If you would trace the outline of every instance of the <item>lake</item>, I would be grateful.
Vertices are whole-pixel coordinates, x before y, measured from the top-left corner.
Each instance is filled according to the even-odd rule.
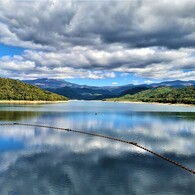
[[[69,132],[44,128],[20,126],[0,126],[0,194],[116,194],[195,194],[195,175],[192,174],[143,150],[131,145],[101,138]],[[195,169],[195,107],[151,104],[124,103],[93,101],[71,101],[67,103],[26,105],[18,104],[0,104],[0,123],[10,123],[15,122],[36,124],[67,128],[102,134],[136,142],[145,147],[168,157],[192,169]]]

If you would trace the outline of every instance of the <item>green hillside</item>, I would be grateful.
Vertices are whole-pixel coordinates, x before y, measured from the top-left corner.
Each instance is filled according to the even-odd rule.
[[[190,87],[186,87],[178,89],[173,88],[169,87],[163,87],[151,89],[140,92],[133,95],[127,95],[117,98],[107,99],[105,100],[120,101],[133,101],[150,102],[169,103],[174,103],[191,104],[195,104],[195,87],[193,86],[188,86]]]
[[[0,78],[0,100],[19,100],[38,101],[40,100],[45,101],[66,101],[67,99],[66,97],[49,92],[45,90],[43,90],[35,86],[28,84],[22,82],[17,80],[5,78]]]

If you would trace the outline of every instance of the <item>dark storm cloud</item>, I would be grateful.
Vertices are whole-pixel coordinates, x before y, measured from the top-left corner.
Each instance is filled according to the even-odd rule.
[[[185,79],[190,76],[185,73],[185,70],[191,68],[190,78],[195,78],[194,66],[195,60],[195,11],[195,1],[189,1],[124,1],[58,1],[52,0],[48,1],[44,0],[40,1],[15,1],[8,0],[0,2],[0,42],[9,45],[19,46],[28,49],[21,56],[7,57],[7,59],[0,58],[0,66],[1,74],[5,76],[20,77],[27,75],[33,78],[43,76],[68,78],[66,77],[97,78],[114,77],[113,71],[130,72],[142,77],[162,79],[167,77]],[[14,70],[5,68],[15,66]],[[99,71],[103,71],[104,76],[101,76]],[[86,70],[90,72],[85,74]]]
[[[109,25],[105,23],[101,24],[99,30],[100,34],[103,40],[113,43],[117,42],[121,42],[126,44],[130,47],[146,47],[157,46],[170,48],[191,47],[195,47],[195,37],[194,30],[195,24],[194,20],[195,14],[194,10],[195,6],[195,2],[191,1],[179,1],[181,2],[175,1],[133,1],[129,2],[126,2],[121,5],[114,6],[111,10],[115,8],[115,12],[109,11],[107,16],[110,19],[104,18],[108,23],[111,18],[113,19],[113,25]]]
[[[161,1],[139,1],[102,1],[98,2],[82,1],[3,1],[1,4],[1,15],[0,17],[1,25],[5,25],[5,30],[0,34],[5,34],[0,40],[6,39],[6,35],[9,36],[9,31],[19,41],[29,42],[33,45],[60,47],[65,44],[80,45],[85,45],[101,43],[123,43],[130,47],[146,47],[157,46],[170,48],[191,47],[195,47],[195,24],[194,20],[195,14],[195,1]]]

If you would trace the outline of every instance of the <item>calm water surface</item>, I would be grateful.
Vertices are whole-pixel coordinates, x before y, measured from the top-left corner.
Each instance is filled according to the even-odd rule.
[[[144,151],[133,146],[99,138],[67,132],[43,128],[18,126],[0,126],[0,194],[195,194],[195,175],[189,173]],[[72,101],[62,104],[22,105],[0,105],[0,123],[15,122],[21,122],[53,126],[100,133],[136,142],[146,147],[173,159],[187,166],[192,169],[195,169],[195,107],[146,104],[131,104],[91,101]]]

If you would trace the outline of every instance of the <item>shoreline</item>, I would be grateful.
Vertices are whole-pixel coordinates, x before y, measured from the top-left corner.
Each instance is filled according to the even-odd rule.
[[[27,100],[0,100],[0,104],[51,104],[55,103],[53,104],[62,103],[68,103],[70,101],[82,101],[80,100],[75,100],[59,101],[51,101],[37,100],[33,101]],[[177,104],[167,103],[151,102],[147,102],[135,101],[137,102],[131,101],[122,101],[106,100],[81,100],[84,101],[92,101],[109,102],[123,103],[136,104],[149,104],[160,105],[164,105],[169,106],[167,105],[174,106],[180,106],[191,107],[195,107],[195,105],[191,104]]]
[[[176,104],[170,103],[166,103],[152,102],[147,102],[135,101],[137,102],[129,101],[119,101],[107,100],[103,102],[110,102],[125,103],[129,103],[133,104],[131,103],[140,104],[148,104],[163,105],[178,106],[193,107],[195,107],[195,105],[193,104],[181,104],[177,103],[179,104],[175,103]]]
[[[66,103],[69,101],[51,101],[37,100],[33,101],[27,100],[0,100],[0,104],[45,104],[60,103]]]

